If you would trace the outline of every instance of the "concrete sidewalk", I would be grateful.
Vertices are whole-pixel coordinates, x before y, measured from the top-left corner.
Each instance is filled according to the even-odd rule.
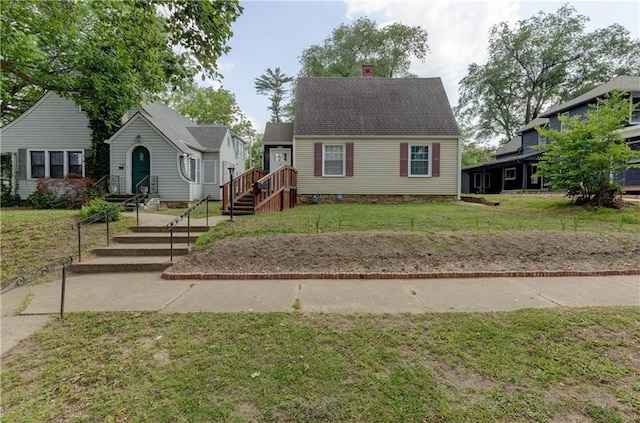
[[[295,303],[301,312],[373,313],[470,312],[505,311],[528,308],[603,306],[640,306],[640,276],[528,278],[428,279],[380,280],[164,280],[158,272],[150,273],[96,274],[71,276],[67,280],[65,312],[84,311],[158,311],[163,313],[202,312],[293,312]],[[3,353],[56,317],[60,310],[61,282],[57,281],[12,290],[2,295],[1,349]]]

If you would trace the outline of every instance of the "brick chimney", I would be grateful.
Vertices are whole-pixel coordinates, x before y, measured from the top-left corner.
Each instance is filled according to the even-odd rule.
[[[374,77],[374,67],[372,64],[368,63],[363,63],[362,66],[362,72],[361,76],[364,77]]]

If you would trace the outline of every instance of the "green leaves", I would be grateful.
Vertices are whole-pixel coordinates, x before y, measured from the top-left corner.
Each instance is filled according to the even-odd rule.
[[[550,143],[545,146],[543,155],[538,167],[538,173],[550,179],[550,185],[554,188],[568,191],[567,195],[578,198],[579,202],[589,202],[610,190],[619,190],[620,186],[614,182],[613,176],[629,167],[629,160],[634,157],[640,157],[640,152],[631,150],[617,130],[622,129],[630,114],[630,104],[628,96],[624,93],[614,92],[605,98],[598,100],[598,104],[591,107],[584,117],[579,115],[571,116],[561,115],[562,131],[545,128],[537,128],[538,132],[549,139]]]
[[[275,67],[275,71],[268,67],[265,73],[254,79],[254,85],[258,94],[267,95],[271,103],[268,108],[271,112],[271,122],[281,122],[284,112],[284,106],[281,104],[285,97],[287,91],[285,85],[293,82],[294,78],[287,76],[281,72],[279,67]]]
[[[617,24],[588,33],[584,29],[589,18],[577,14],[573,7],[564,4],[555,14],[539,13],[512,26],[505,22],[494,26],[490,33],[489,59],[485,65],[471,64],[467,76],[461,81],[459,106],[456,112],[461,123],[472,129],[475,138],[488,139],[499,137],[505,142],[512,138],[517,130],[532,120],[547,108],[574,97],[607,81],[613,76],[626,74],[631,75],[640,73],[640,41],[632,38],[625,28]]]
[[[365,17],[357,19],[350,25],[341,24],[335,28],[330,36],[325,39],[322,45],[313,45],[303,51],[301,58],[301,75],[308,77],[323,77],[327,76],[340,77],[359,76],[361,72],[361,66],[363,62],[369,62],[375,66],[375,75],[385,77],[401,77],[410,76],[409,71],[411,55],[423,61],[428,53],[427,32],[419,26],[411,27],[399,23],[395,23],[379,29],[375,22]]]

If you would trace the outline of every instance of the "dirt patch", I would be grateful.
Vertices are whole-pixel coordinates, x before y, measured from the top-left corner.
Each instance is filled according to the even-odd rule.
[[[173,273],[192,272],[217,273],[246,272],[413,272],[468,271],[567,270],[601,270],[638,269],[640,265],[640,236],[631,234],[600,234],[564,232],[528,231],[503,234],[470,234],[466,233],[430,234],[407,232],[350,232],[313,235],[287,234],[258,237],[230,238],[217,241],[178,260],[169,271]]]

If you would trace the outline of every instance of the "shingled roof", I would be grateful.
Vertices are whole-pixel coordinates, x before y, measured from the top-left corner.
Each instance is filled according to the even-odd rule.
[[[459,136],[459,131],[441,80],[440,78],[298,78],[296,89],[296,109],[294,129],[294,136]]]
[[[263,145],[275,144],[279,144],[292,143],[293,139],[294,123],[268,122],[266,125],[263,140]]]
[[[548,117],[575,107],[585,103],[588,103],[614,90],[632,92],[640,92],[640,76],[619,76],[612,79],[606,83],[595,88],[575,98],[550,109],[538,116],[543,117]]]
[[[199,126],[188,127],[187,129],[198,142],[208,151],[218,151],[220,148],[229,129],[228,127],[217,125],[197,125]]]

